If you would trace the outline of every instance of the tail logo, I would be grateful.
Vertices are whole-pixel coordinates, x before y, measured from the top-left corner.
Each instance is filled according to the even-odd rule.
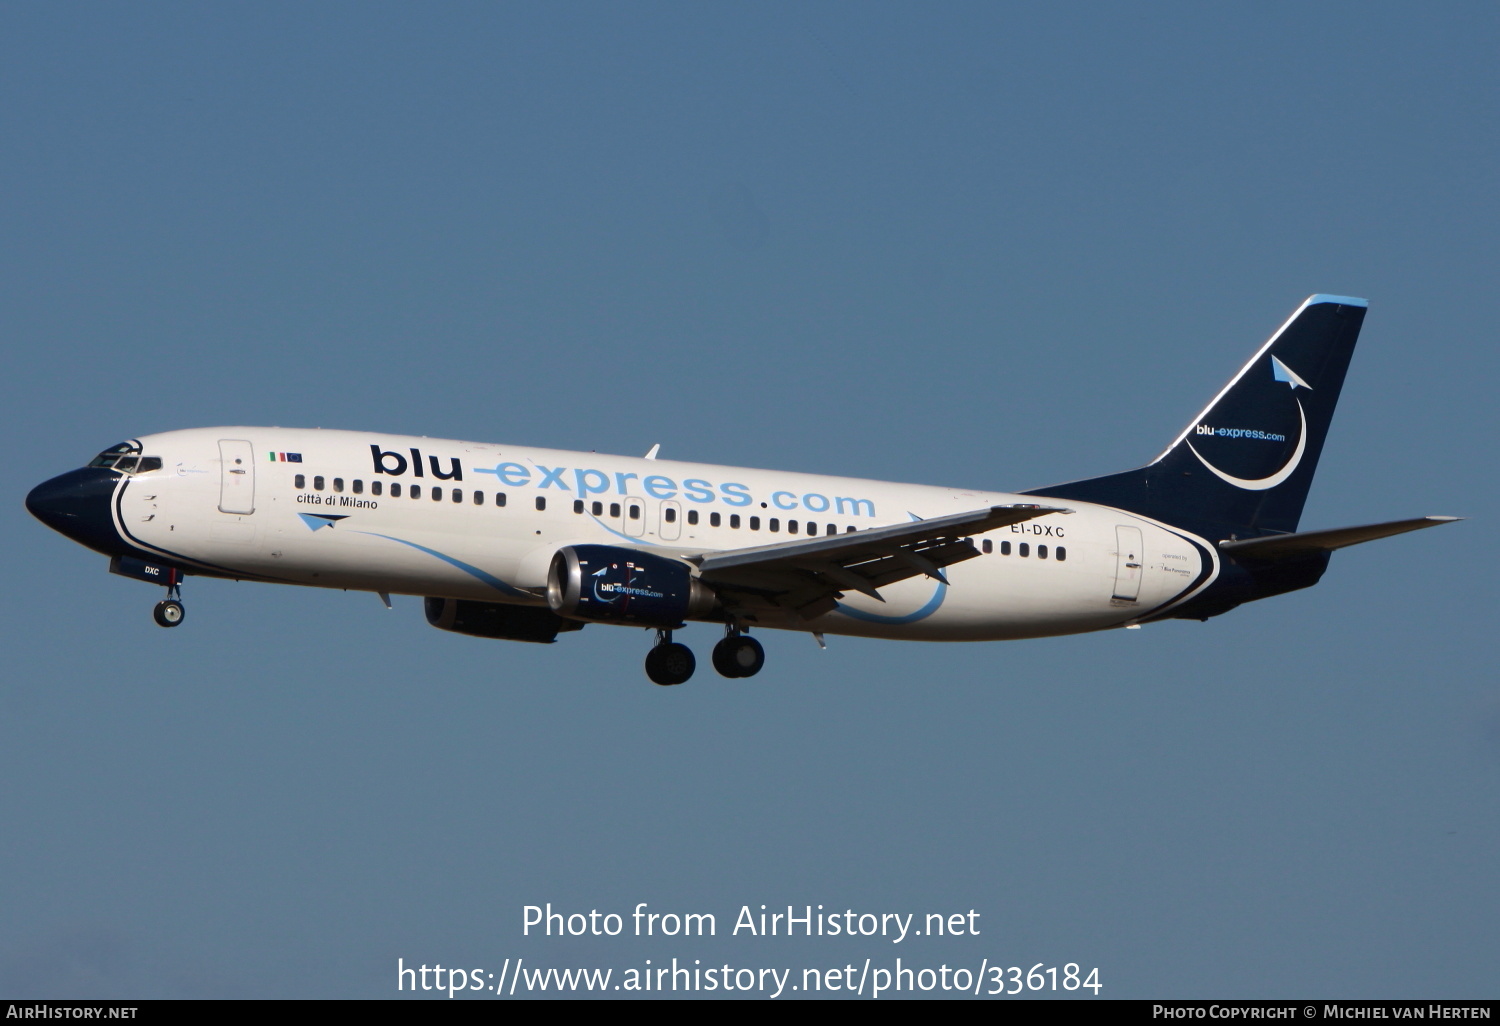
[[[1188,447],[1205,467],[1222,480],[1243,490],[1258,491],[1271,489],[1289,479],[1298,467],[1305,453],[1307,438],[1307,423],[1305,411],[1299,398],[1294,395],[1299,415],[1298,441],[1288,461],[1278,470],[1266,477],[1250,479],[1234,476],[1213,465],[1193,446],[1191,440],[1185,440]],[[1274,381],[1288,384],[1294,394],[1299,387],[1312,391],[1312,387],[1292,369],[1273,355],[1270,359],[1272,376]],[[1231,436],[1228,432],[1200,427],[1200,433]],[[1234,432],[1233,437],[1248,437],[1263,436],[1262,432]]]
[[[1312,391],[1311,387],[1298,375],[1285,364],[1273,355],[1271,359],[1273,377],[1275,381],[1287,383],[1293,391],[1299,386]]]

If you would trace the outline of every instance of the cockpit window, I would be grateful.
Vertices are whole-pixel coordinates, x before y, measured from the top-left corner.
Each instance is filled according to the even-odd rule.
[[[105,450],[93,459],[87,466],[91,467],[106,468],[129,474],[140,474],[160,470],[163,462],[160,457],[139,455],[141,451],[140,443],[126,442]]]
[[[89,463],[88,467],[96,467],[111,468],[115,467],[121,458],[127,455],[139,454],[141,450],[140,444],[133,442],[123,442],[102,452]]]

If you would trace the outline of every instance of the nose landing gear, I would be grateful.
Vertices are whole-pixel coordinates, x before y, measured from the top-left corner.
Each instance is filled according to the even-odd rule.
[[[712,663],[717,672],[727,678],[738,678],[755,676],[762,668],[766,659],[763,648],[757,640],[730,627],[725,637],[715,645],[712,654]]]
[[[185,616],[185,610],[183,605],[179,600],[169,599],[157,603],[153,611],[153,618],[158,625],[164,627],[174,627],[180,624]]]
[[[167,598],[155,605],[153,612],[153,619],[160,626],[166,628],[178,626],[185,617],[185,609],[180,599],[180,576],[177,570],[171,568],[168,572]]]
[[[669,686],[686,682],[695,671],[696,661],[692,652],[686,645],[672,642],[672,630],[658,630],[657,642],[646,657],[645,668],[648,678],[658,685]]]

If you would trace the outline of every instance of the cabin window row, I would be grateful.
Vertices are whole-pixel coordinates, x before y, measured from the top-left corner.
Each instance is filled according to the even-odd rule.
[[[431,486],[426,492],[423,485],[411,484],[404,488],[401,482],[391,482],[387,489],[384,482],[374,481],[369,484],[368,494],[377,497],[388,495],[393,498],[409,497],[418,500],[429,494],[432,501],[442,501],[449,496],[454,503],[472,502],[475,506],[484,506],[493,501],[493,506],[502,507],[507,506],[507,494],[503,492],[494,493],[492,501],[487,492],[475,490],[471,494],[460,488],[446,489],[440,486]],[[311,477],[311,488],[316,491],[330,490],[336,493],[346,492],[346,483],[343,478],[335,477],[330,480],[321,475]],[[358,478],[347,483],[349,492],[356,495],[366,494],[366,484]],[[307,475],[297,473],[294,477],[294,486],[298,489],[306,489],[308,485]],[[537,497],[538,509],[545,509],[545,497]]]
[[[643,512],[640,501],[632,501],[624,504],[613,502],[608,504],[608,517],[619,519],[623,514],[632,520],[641,520]],[[587,506],[583,500],[573,500],[573,513],[582,514],[590,510],[594,516],[599,517],[604,515],[605,507],[604,503],[596,501]],[[668,515],[668,522],[675,522],[675,515]],[[675,514],[675,510],[668,509],[668,514]],[[690,518],[691,523],[697,523],[696,518]]]
[[[596,517],[605,517],[606,509],[610,518],[620,518],[623,512],[629,519],[638,520],[642,517],[642,505],[637,502],[628,502],[623,509],[621,503],[594,501],[590,503],[578,498],[573,503],[574,514],[590,513]],[[813,521],[786,520],[784,525],[788,534],[804,533],[810,536],[839,534],[839,526],[831,523],[822,526]],[[762,530],[762,518],[758,516],[743,517],[738,514],[728,514],[727,522],[730,529],[739,529],[744,526],[753,531]],[[677,523],[679,516],[679,510],[671,505],[662,510],[662,518],[665,523]],[[689,526],[699,526],[702,522],[700,511],[692,509],[686,511],[685,520]],[[710,512],[707,516],[707,526],[722,527],[726,519],[720,512]],[[765,528],[772,532],[781,532],[783,525],[782,519],[773,517],[765,519]],[[847,525],[844,532],[853,533],[857,528]]]
[[[623,515],[632,520],[641,520],[643,513],[642,503],[635,501],[604,503],[596,500],[587,505],[582,499],[573,502],[574,514],[583,514],[586,510],[596,517],[603,517],[607,508],[609,518],[618,519]],[[377,496],[423,498],[424,485],[407,484],[403,493],[403,483],[374,481],[368,485],[368,495]],[[726,520],[729,528],[737,530],[746,525],[750,531],[762,530],[762,517],[753,515],[746,517],[736,514],[725,516],[719,512],[709,512],[707,526],[722,527]],[[839,525],[789,519],[785,523],[786,532],[793,535],[805,533],[808,537],[839,534]],[[346,480],[340,477],[327,478],[320,474],[310,478],[313,491],[346,492]],[[451,502],[464,503],[467,497],[465,490],[458,488],[447,490],[440,486],[430,486],[427,491],[433,501],[443,501],[446,491],[451,491]],[[360,478],[347,482],[349,492],[356,495],[366,494],[366,484]],[[773,517],[765,519],[765,529],[778,534],[784,527],[780,518]],[[481,506],[488,504],[487,493],[475,489],[472,493],[472,505]],[[680,515],[675,507],[667,506],[663,512],[664,522],[675,523]],[[700,510],[687,510],[685,522],[692,527],[700,524]],[[308,488],[308,476],[300,473],[294,476],[294,486],[299,490]],[[507,493],[493,493],[493,504],[498,507],[507,506]],[[546,496],[536,496],[535,507],[539,512],[546,509]],[[854,533],[857,529],[853,526],[844,526],[844,533]]]
[[[1026,542],[1021,542],[1016,545],[1015,553],[1020,557],[1025,558],[1031,556],[1031,545]],[[1013,555],[1012,542],[1008,540],[1002,540],[999,544],[999,551],[1002,556]],[[1046,560],[1049,556],[1049,545],[1039,543],[1036,547],[1036,558]],[[1056,561],[1066,561],[1067,551],[1065,546],[1057,546],[1052,550]],[[981,547],[984,554],[991,554],[996,550],[992,539],[983,539]]]

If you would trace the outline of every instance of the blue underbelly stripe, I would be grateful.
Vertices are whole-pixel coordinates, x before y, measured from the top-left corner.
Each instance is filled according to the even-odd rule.
[[[932,596],[926,604],[912,613],[900,616],[892,616],[856,610],[841,603],[836,606],[836,611],[854,619],[874,623],[896,625],[914,623],[932,615],[943,604],[948,586],[939,581]]]
[[[358,533],[376,537],[406,545],[439,559],[470,575],[507,596],[531,598],[530,594],[509,585],[502,580],[472,565],[428,547],[403,539],[374,532],[357,531],[352,533]]]

